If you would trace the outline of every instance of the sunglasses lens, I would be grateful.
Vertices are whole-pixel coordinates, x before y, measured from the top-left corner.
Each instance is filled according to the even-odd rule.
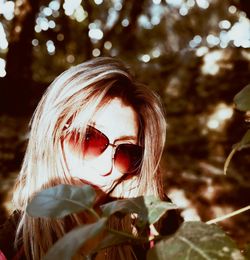
[[[99,131],[93,127],[89,126],[87,129],[85,139],[83,143],[83,153],[85,158],[90,159],[98,156],[104,152],[104,151],[107,147],[109,143],[109,141],[106,136]]]
[[[135,173],[138,169],[141,163],[143,150],[142,152],[142,147],[132,144],[122,144],[117,147],[114,160],[115,167],[122,173]]]

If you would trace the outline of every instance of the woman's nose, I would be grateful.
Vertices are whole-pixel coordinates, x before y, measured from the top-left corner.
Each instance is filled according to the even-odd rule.
[[[107,176],[111,174],[113,169],[113,149],[115,149],[111,146],[109,146],[98,158],[96,162],[96,167],[102,176]]]

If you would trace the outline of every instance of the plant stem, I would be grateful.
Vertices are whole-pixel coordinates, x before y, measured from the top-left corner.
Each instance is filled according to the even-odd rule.
[[[226,176],[226,174],[227,170],[230,162],[233,156],[237,151],[241,145],[240,143],[241,142],[237,143],[228,156],[226,160],[224,165],[224,169],[223,171]]]
[[[100,218],[100,216],[98,215],[94,209],[90,208],[86,209],[97,219],[95,220],[99,220]]]
[[[94,209],[90,208],[83,204],[79,202],[75,201],[73,201],[76,205],[81,206],[83,209],[83,211],[86,210],[92,214],[96,219],[97,220],[101,219],[100,218],[100,217],[96,212]],[[72,200],[68,199],[65,199],[65,200],[71,202],[72,204]]]
[[[242,208],[238,210],[232,212],[223,216],[207,221],[206,224],[213,224],[221,221],[236,215],[241,213],[250,209],[250,205],[247,206]]]

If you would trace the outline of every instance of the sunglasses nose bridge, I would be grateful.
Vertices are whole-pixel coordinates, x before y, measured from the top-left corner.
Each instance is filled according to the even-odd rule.
[[[108,145],[104,151],[97,157],[99,157],[98,162],[99,165],[102,170],[102,175],[104,176],[108,176],[112,172],[114,165],[114,151],[113,147],[108,147],[111,145]]]
[[[109,147],[110,146],[114,148],[118,146],[112,143],[109,143]]]
[[[114,143],[109,143],[109,145],[107,145],[112,147],[112,161],[114,165],[115,154],[116,152],[117,145],[113,144]]]

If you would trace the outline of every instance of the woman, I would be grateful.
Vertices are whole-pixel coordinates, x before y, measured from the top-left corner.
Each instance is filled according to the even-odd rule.
[[[32,121],[29,141],[23,164],[14,191],[14,203],[16,210],[11,222],[5,230],[17,225],[17,230],[15,242],[17,249],[15,253],[30,259],[41,259],[56,240],[61,237],[67,231],[69,224],[65,225],[65,220],[34,219],[25,214],[26,207],[32,196],[37,192],[43,189],[62,183],[78,185],[85,183],[92,185],[102,194],[106,194],[110,197],[124,198],[152,194],[163,199],[167,199],[162,188],[162,178],[159,165],[165,142],[166,123],[160,102],[157,96],[143,85],[137,83],[125,65],[116,59],[106,57],[91,60],[69,69],[55,79],[42,98],[34,114]],[[128,259],[134,259],[135,255],[131,246],[119,246],[106,250],[101,259],[118,259],[118,251],[123,251]],[[109,225],[127,230],[131,230],[131,221],[125,220],[121,223],[112,218]],[[81,215],[73,215],[67,221],[73,227],[80,223],[87,222]],[[176,216],[176,221],[169,224],[166,229],[173,231],[177,228],[179,222]],[[6,248],[14,246],[8,242]],[[7,254],[6,250],[2,247],[2,251]]]

